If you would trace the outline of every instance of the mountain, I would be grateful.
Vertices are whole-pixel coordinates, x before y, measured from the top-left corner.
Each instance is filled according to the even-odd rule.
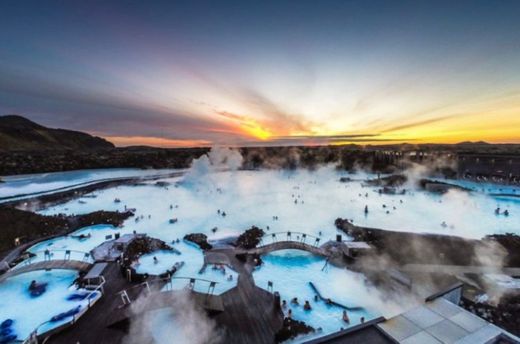
[[[93,136],[82,132],[63,129],[56,129],[44,127],[21,116],[15,115],[0,116],[0,151],[27,151],[50,150],[89,150],[110,149],[115,147],[112,143],[102,138]]]

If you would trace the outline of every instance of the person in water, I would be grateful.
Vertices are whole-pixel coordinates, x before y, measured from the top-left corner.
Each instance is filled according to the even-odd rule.
[[[154,264],[157,264],[158,262],[158,260],[156,256],[153,257]]]
[[[509,216],[509,211],[507,210],[505,210],[503,214],[506,216]]]
[[[312,308],[308,300],[306,300],[304,304],[304,310],[309,311],[312,309]]]
[[[326,303],[328,305],[332,305],[332,300],[329,298],[327,298]]]
[[[293,310],[289,309],[287,315],[287,316],[289,319],[292,318],[292,311]]]
[[[346,310],[344,310],[343,313],[342,318],[344,322],[349,323],[350,323],[350,319],[349,318]]]
[[[297,297],[294,297],[291,301],[291,303],[295,305],[299,305],[299,303]]]
[[[287,305],[287,304],[286,300],[282,300],[282,308],[285,309],[286,309]]]

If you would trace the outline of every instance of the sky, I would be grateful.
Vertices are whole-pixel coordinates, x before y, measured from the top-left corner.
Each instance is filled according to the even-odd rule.
[[[0,0],[0,114],[20,114],[46,126],[80,130],[104,137],[120,146],[147,145],[170,147],[213,145],[250,145],[431,143],[451,143],[482,140],[495,143],[520,142],[520,1],[327,1],[144,1]]]

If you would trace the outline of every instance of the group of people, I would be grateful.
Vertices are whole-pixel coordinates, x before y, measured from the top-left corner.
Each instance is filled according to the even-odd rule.
[[[222,264],[214,264],[212,268],[214,270],[219,271],[224,275],[226,275],[226,269],[224,265]],[[231,274],[229,274],[227,278],[227,281],[233,281],[233,275]]]
[[[345,323],[350,324],[350,319],[348,315],[347,310],[343,310],[342,315],[342,319]],[[312,307],[309,301],[305,300],[303,307],[304,311],[311,311]],[[299,302],[297,297],[294,297],[290,302],[292,306],[299,306]],[[286,300],[282,300],[282,304],[281,305],[283,310],[287,309],[287,302]],[[292,310],[290,307],[287,311],[287,317],[290,318],[292,317]],[[333,304],[332,300],[329,298],[325,300],[326,305],[331,305]],[[316,302],[320,301],[318,295],[315,295],[314,300]],[[365,320],[364,317],[361,317],[360,320],[361,323],[364,323]]]
[[[498,215],[500,215],[501,213],[501,211],[500,207],[497,207],[495,210],[495,214]],[[506,211],[505,209],[503,213],[502,213],[505,216],[509,216],[509,212],[506,208]]]
[[[226,275],[226,270],[224,265],[222,264],[214,264],[212,268],[213,270],[217,270],[222,272],[223,275]]]

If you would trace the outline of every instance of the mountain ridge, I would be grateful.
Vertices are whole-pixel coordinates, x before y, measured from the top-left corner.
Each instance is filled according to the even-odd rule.
[[[91,150],[110,149],[115,148],[115,145],[101,137],[94,136],[84,132],[58,128],[49,128],[36,123],[20,115],[11,114],[0,116],[0,151],[30,151],[53,150]]]

